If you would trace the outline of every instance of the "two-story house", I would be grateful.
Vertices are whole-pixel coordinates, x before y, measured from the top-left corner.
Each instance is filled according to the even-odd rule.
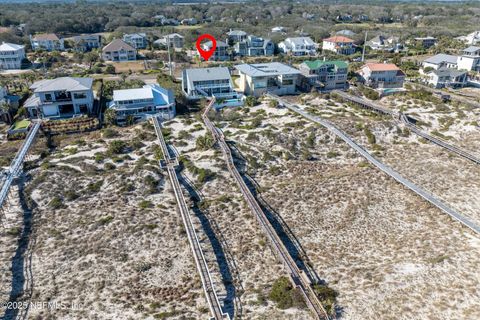
[[[366,63],[361,69],[359,73],[362,78],[363,82],[367,85],[373,88],[377,88],[381,89],[388,88],[402,88],[405,79],[405,75],[395,64],[387,63]]]
[[[115,110],[116,118],[119,123],[125,122],[128,116],[132,116],[135,121],[145,119],[153,115],[160,116],[165,120],[172,119],[176,115],[175,104],[175,99],[173,91],[161,87],[156,84],[150,84],[139,88],[116,90],[113,91],[113,100],[108,104],[108,108]]]
[[[93,78],[84,78],[63,77],[54,79],[47,79],[35,82],[30,88],[34,94],[28,98],[24,105],[28,113],[31,118],[66,118],[81,114],[88,114],[92,112],[94,99],[92,87],[93,82]]]
[[[418,37],[414,38],[414,44],[418,45],[426,49],[431,47],[435,45],[437,43],[437,39],[433,37],[429,36],[425,37]]]
[[[30,35],[30,39],[32,50],[36,50],[57,51],[65,51],[64,42],[64,38],[58,38],[58,36],[52,33],[53,34],[38,34],[34,36]]]
[[[426,83],[436,88],[443,88],[447,87],[452,88],[459,88],[464,87],[467,83],[467,71],[458,70],[445,68],[433,70],[426,74]]]
[[[240,56],[270,56],[274,54],[275,47],[273,42],[269,39],[266,39],[252,35],[248,35],[246,39],[240,42],[235,43],[234,47],[234,51],[235,55]]]
[[[459,57],[457,56],[445,54],[438,54],[423,60],[422,65],[423,69],[430,68],[437,70],[443,68],[457,68],[458,60]]]
[[[336,54],[349,55],[354,53],[355,49],[354,40],[344,36],[332,36],[334,37],[327,38],[323,40],[322,48],[323,50],[335,52]]]
[[[216,41],[216,47],[214,53],[211,58],[212,60],[219,61],[225,61],[230,59],[230,56],[228,51],[229,45],[222,41]],[[207,41],[201,45],[203,50],[208,51],[210,51],[212,47],[212,43],[211,41]]]
[[[247,38],[247,33],[241,30],[229,30],[231,31],[227,32],[227,43],[231,45],[232,45],[239,42],[245,41]]]
[[[316,46],[313,40],[309,37],[294,37],[292,38],[288,38],[278,44],[278,47],[280,51],[286,54],[290,54],[296,56],[308,56],[308,55],[312,56],[316,54]]]
[[[144,33],[135,33],[131,34],[125,34],[123,37],[123,41],[129,44],[134,48],[138,50],[139,49],[145,49],[147,46],[148,41],[147,40],[147,35]]]
[[[216,107],[231,106],[239,106],[243,105],[243,95],[235,91],[233,83],[228,68],[224,67],[215,67],[211,68],[207,68],[187,69],[183,70],[182,77],[182,90],[188,100],[197,100],[203,98],[215,96],[217,99]]]
[[[277,62],[270,63],[246,64],[235,65],[235,69],[239,71],[239,90],[247,95],[252,95],[258,97],[267,92],[273,93],[277,95],[282,95],[293,94],[297,92],[297,88],[299,83],[300,71],[287,65]]]
[[[76,51],[83,52],[91,51],[92,49],[96,49],[101,48],[102,44],[102,36],[99,34],[83,34],[85,35],[74,36],[72,39],[74,48]]]
[[[346,89],[347,87],[348,63],[343,61],[334,60],[330,61],[322,60],[317,60],[313,61],[305,61],[298,67],[307,81],[308,85],[305,89],[309,89],[314,88],[320,91],[328,91],[336,89]]]
[[[0,69],[20,69],[23,61],[26,57],[25,52],[25,48],[23,45],[19,45],[10,43],[3,42],[0,46]]]
[[[162,47],[166,48],[170,45],[170,48],[179,49],[183,48],[184,44],[184,37],[181,35],[177,33],[171,33],[173,34],[168,34],[155,41],[154,40],[154,45],[158,47]]]
[[[120,62],[136,60],[137,53],[135,48],[120,39],[116,39],[107,45],[102,49],[102,58],[106,61]]]
[[[480,47],[476,46],[471,46],[463,50],[461,55],[458,59],[458,69],[460,70],[475,71],[480,72]]]

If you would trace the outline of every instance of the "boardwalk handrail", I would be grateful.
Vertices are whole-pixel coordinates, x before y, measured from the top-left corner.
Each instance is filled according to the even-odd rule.
[[[38,132],[41,125],[41,121],[36,121],[30,129],[18,152],[12,161],[10,166],[6,173],[8,173],[4,179],[2,186],[0,190],[0,208],[2,208],[4,202],[8,195],[10,187],[12,183],[15,178],[21,172],[22,165],[29,150]]]
[[[268,96],[281,102],[290,110],[310,120],[323,126],[343,140],[367,160],[385,173],[407,188],[411,190],[434,206],[469,228],[473,230],[475,233],[480,234],[480,226],[476,224],[468,218],[456,211],[427,191],[411,182],[389,167],[374,157],[345,133],[330,122],[319,117],[311,115],[294,105],[284,101],[278,96],[271,94],[267,94]]]
[[[410,122],[408,118],[405,114],[401,113],[399,117],[402,121],[411,131],[420,136],[446,149],[478,164],[480,164],[480,158],[479,158],[467,151],[455,146],[450,144],[439,137],[435,137],[423,131],[417,126],[411,122]]]
[[[220,320],[230,319],[230,316],[222,311],[221,305],[215,290],[212,278],[196,232],[194,228],[184,196],[174,167],[176,163],[176,159],[171,158],[162,132],[158,117],[152,117],[156,133],[159,140],[166,164],[169,177],[179,209],[180,213],[194,258],[197,269],[201,279],[202,284],[212,316],[211,319]]]
[[[234,178],[247,204],[260,224],[271,244],[273,250],[284,266],[289,272],[289,277],[295,288],[298,288],[305,300],[308,306],[313,312],[317,319],[329,319],[328,314],[316,295],[311,285],[311,281],[307,277],[303,271],[301,271],[273,227],[238,171],[234,163],[230,148],[225,141],[223,133],[213,125],[208,116],[208,113],[215,102],[214,96],[202,114],[202,119],[216,141],[218,142],[227,164],[228,169]]]
[[[346,100],[353,102],[366,108],[372,109],[376,112],[383,114],[387,114],[392,116],[397,123],[399,118],[412,132],[432,142],[437,145],[446,149],[451,152],[456,153],[456,154],[474,162],[477,164],[480,164],[480,159],[474,155],[472,153],[450,144],[447,142],[437,137],[435,137],[423,131],[419,128],[410,122],[406,116],[402,113],[397,113],[391,110],[386,109],[372,102],[366,100],[362,98],[354,96],[342,91],[334,90],[333,92],[341,97]]]

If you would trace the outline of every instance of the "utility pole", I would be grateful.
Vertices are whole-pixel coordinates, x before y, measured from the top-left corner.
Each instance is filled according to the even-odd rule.
[[[170,76],[173,76],[172,66],[170,50],[170,38],[167,34],[167,44],[168,56],[169,66],[169,70]]]
[[[363,46],[362,57],[362,62],[364,62],[365,58],[365,50],[367,39],[368,31],[365,32],[365,37]]]

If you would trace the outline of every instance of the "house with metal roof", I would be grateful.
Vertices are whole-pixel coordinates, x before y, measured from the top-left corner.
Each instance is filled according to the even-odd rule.
[[[107,45],[102,49],[102,58],[106,61],[120,62],[136,60],[137,50],[129,44],[120,39],[115,39]]]
[[[228,67],[213,67],[211,68],[184,69],[182,75],[182,90],[187,99],[192,100],[197,100],[214,96],[217,98],[217,103],[216,107],[231,106],[239,106],[243,105],[243,95],[235,91]]]
[[[334,52],[338,54],[347,55],[354,54],[355,50],[354,40],[351,39],[347,37],[337,35],[335,36],[324,39],[323,38],[323,42],[322,49],[325,50]]]
[[[464,87],[467,83],[467,71],[458,70],[445,68],[442,68],[437,70],[433,70],[426,75],[426,83],[436,88],[443,88],[447,87],[452,88],[459,88]]]
[[[312,56],[316,54],[316,45],[314,41],[309,37],[294,37],[290,38],[287,38],[283,41],[278,44],[278,47],[280,51],[286,54],[290,54],[296,56]]]
[[[299,78],[301,74],[299,70],[282,63],[276,62],[270,63],[246,64],[235,65],[235,69],[238,71],[240,77],[238,81],[240,91],[247,95],[252,95],[258,97],[267,92],[273,93],[279,95],[296,94],[299,83]]]
[[[156,84],[150,84],[139,88],[119,90],[113,90],[113,100],[108,104],[108,108],[115,110],[117,122],[122,123],[126,121],[128,117],[132,117],[133,121],[137,121],[146,119],[152,115],[159,116],[166,120],[172,119],[176,114],[174,93],[170,90],[161,87]]]
[[[342,90],[347,88],[348,63],[344,61],[334,60],[315,60],[313,61],[304,61],[299,67],[302,74],[305,77],[307,86],[303,89],[310,90],[313,88],[320,91],[330,91],[336,89]]]
[[[359,72],[363,82],[367,85],[373,88],[383,89],[392,88],[402,88],[404,83],[405,75],[395,64],[387,63],[366,63]]]
[[[246,39],[242,41],[238,42],[234,44],[234,51],[235,55],[240,56],[270,56],[274,54],[274,50],[275,48],[274,44],[270,39],[266,39],[252,35],[248,35]]]
[[[422,62],[423,69],[427,68],[431,68],[437,70],[443,68],[457,68],[457,62],[459,57],[454,55],[445,54],[441,53],[433,56],[426,59]]]
[[[3,42],[0,46],[0,69],[20,69],[23,61],[26,57],[25,52],[25,48],[23,45],[19,45],[10,43]]]
[[[28,98],[24,105],[28,113],[31,118],[49,118],[54,119],[63,118],[67,118],[82,114],[87,114],[92,113],[94,97],[92,88],[93,78],[84,78],[63,77],[54,79],[47,79],[35,82],[30,88],[34,94]]]
[[[458,60],[458,69],[460,70],[475,71],[480,72],[480,47],[476,46],[470,46],[462,51],[462,53]]]
[[[218,41],[217,39],[216,43],[216,47],[214,53],[210,59],[212,60],[219,61],[225,61],[230,59],[230,56],[228,51],[229,45],[222,41]],[[207,41],[201,45],[203,50],[206,51],[210,51],[212,47],[212,41]]]
[[[59,37],[52,33],[50,34],[38,34],[34,36],[30,35],[30,39],[32,50],[36,50],[57,51],[65,51],[64,43],[64,39]]]
[[[123,41],[127,43],[137,50],[140,49],[145,49],[147,46],[148,41],[147,40],[147,35],[144,33],[134,33],[132,34],[125,34],[123,37]]]
[[[169,48],[179,49],[183,48],[184,44],[184,37],[181,35],[177,33],[171,33],[173,34],[168,34],[163,36],[154,42],[155,46],[167,48],[169,46],[171,47]]]
[[[232,44],[232,45],[238,42],[241,42],[246,40],[247,38],[247,33],[241,30],[231,30],[231,28],[229,32],[227,32],[227,43]]]
[[[102,38],[101,34],[82,34],[84,35],[80,35],[72,37],[71,40],[73,41],[73,45],[75,50],[81,52],[85,52],[93,50],[91,49],[96,49],[101,48],[102,44]]]

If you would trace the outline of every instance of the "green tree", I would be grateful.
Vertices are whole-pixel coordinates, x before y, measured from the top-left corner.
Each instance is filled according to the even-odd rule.
[[[116,124],[116,120],[117,116],[116,117],[116,112],[114,109],[108,108],[104,113],[104,120],[105,124],[110,125],[114,125]]]

